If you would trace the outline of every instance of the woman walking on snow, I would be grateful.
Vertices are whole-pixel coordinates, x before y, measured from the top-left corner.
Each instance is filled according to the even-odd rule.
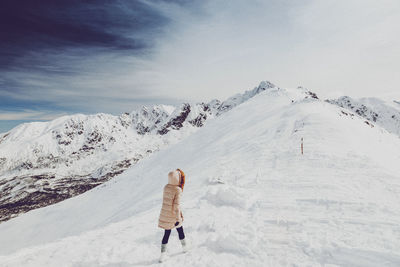
[[[168,184],[164,186],[163,195],[163,201],[162,208],[160,213],[158,226],[165,230],[161,246],[161,253],[160,262],[164,261],[166,257],[166,250],[168,241],[171,231],[171,229],[175,228],[177,229],[182,246],[184,252],[188,251],[187,250],[185,237],[182,225],[183,220],[183,216],[180,207],[180,201],[185,182],[185,176],[183,172],[179,169],[169,172],[168,177]]]

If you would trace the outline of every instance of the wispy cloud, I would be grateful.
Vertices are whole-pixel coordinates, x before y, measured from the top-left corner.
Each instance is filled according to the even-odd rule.
[[[55,113],[52,111],[43,111],[27,110],[23,110],[15,112],[5,111],[0,110],[0,121],[4,121],[5,120],[9,121],[14,120],[37,120],[42,121],[51,120],[57,118],[61,116],[67,115],[67,113]]]

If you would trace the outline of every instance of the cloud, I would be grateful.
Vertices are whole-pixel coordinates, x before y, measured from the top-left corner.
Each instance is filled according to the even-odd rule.
[[[152,49],[152,41],[165,23],[165,18],[139,1],[108,1],[102,0],[93,2],[45,0],[39,3],[7,1],[5,8],[0,10],[0,29],[3,33],[0,37],[0,104],[9,106],[7,102],[13,103],[20,108],[31,108],[40,109],[43,102],[55,110],[73,112],[103,112],[118,113],[131,110],[140,104],[163,101],[176,102],[167,97],[160,98],[146,91],[139,82],[132,87],[130,76],[141,62],[141,58]]]
[[[268,79],[282,87],[306,86],[324,97],[336,96],[340,93],[353,96],[386,95],[397,92],[400,78],[396,71],[400,68],[400,2],[396,0],[384,0],[379,3],[373,0],[325,1],[310,0],[304,1],[275,0],[231,1],[214,0],[192,1],[99,1],[91,2],[46,0],[38,6],[29,2],[25,5],[12,4],[17,11],[20,5],[22,9],[1,18],[0,29],[7,34],[2,35],[0,76],[0,104],[11,102],[20,109],[42,110],[49,112],[83,113],[104,112],[118,114],[144,104],[160,103],[175,104],[181,101],[204,101],[214,98],[224,98],[257,85],[262,80]],[[7,12],[2,9],[0,16]]]
[[[31,52],[50,55],[60,53],[64,49],[77,47],[82,48],[102,48],[108,50],[120,50],[131,51],[140,50],[149,45],[146,39],[142,37],[141,32],[155,32],[163,19],[138,1],[112,1],[100,0],[91,2],[72,0],[68,1],[52,0],[45,0],[34,3],[28,0],[14,1],[6,0],[0,12],[0,29],[2,33],[0,46],[2,59],[1,68],[6,68],[11,66],[20,67],[13,62],[18,59],[28,64],[36,65],[40,58],[31,58]],[[44,57],[41,62],[47,62]]]
[[[198,99],[212,96],[223,97],[256,85],[260,80],[269,79],[282,87],[294,87],[302,85],[317,91],[324,96],[329,96],[338,91],[354,96],[377,95],[397,91],[400,78],[396,71],[400,68],[400,2],[395,0],[386,0],[379,3],[370,0],[362,1],[355,0],[345,1],[234,1],[205,1],[196,11],[199,15],[193,15],[192,10],[184,10],[166,5],[158,6],[165,16],[174,18],[169,34],[157,44],[156,55],[151,59],[154,64],[151,69],[157,79],[154,83],[160,90]]]
[[[0,110],[0,121],[24,120],[52,120],[61,116],[68,115],[65,113],[54,113],[50,111],[43,111],[27,110],[23,110],[16,112],[4,111]]]

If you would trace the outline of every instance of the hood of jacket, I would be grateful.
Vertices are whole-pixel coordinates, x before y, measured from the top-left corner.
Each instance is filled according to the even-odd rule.
[[[168,184],[179,186],[180,184],[180,176],[178,171],[177,170],[169,172],[168,177]]]

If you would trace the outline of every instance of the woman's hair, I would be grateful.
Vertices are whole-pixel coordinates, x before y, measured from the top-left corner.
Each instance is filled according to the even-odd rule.
[[[182,192],[185,184],[185,176],[184,172],[180,169],[178,167],[177,172],[178,170],[180,178],[180,182],[179,186],[180,186],[182,190]]]

